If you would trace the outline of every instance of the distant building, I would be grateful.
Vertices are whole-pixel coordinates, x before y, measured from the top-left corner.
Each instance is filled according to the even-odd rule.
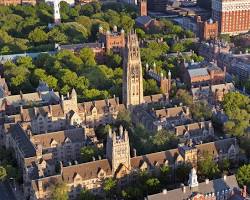
[[[232,92],[235,90],[233,83],[226,83],[222,84],[218,84],[207,86],[202,86],[190,89],[193,97],[193,101],[207,100],[209,103],[214,104],[220,102],[222,102],[224,97],[227,93]]]
[[[115,178],[120,186],[125,186],[137,176],[139,172],[144,171],[149,173],[153,173],[161,167],[164,166],[169,166],[173,169],[175,169],[180,165],[187,162],[196,168],[198,160],[202,160],[205,152],[214,157],[215,163],[223,159],[227,158],[231,160],[231,162],[237,162],[239,149],[235,139],[232,138],[194,146],[181,146],[178,148],[160,152],[139,156],[137,156],[135,152],[131,158],[128,132],[122,128],[121,126],[117,132],[110,129],[107,138],[106,159],[102,159],[94,160],[91,162],[79,164],[71,163],[70,165],[66,163],[60,165],[60,173],[52,175],[37,178],[32,180],[30,194],[33,199],[47,199],[51,193],[51,185],[53,185],[64,180],[69,189],[69,198],[72,199],[76,198],[79,194],[82,188],[89,190],[95,194],[103,194],[102,184],[104,179],[112,177]],[[190,183],[191,187],[199,186],[198,180],[193,179]],[[220,191],[221,187],[217,186],[216,189]],[[50,163],[48,159],[45,163]],[[194,172],[192,177],[194,177]]]
[[[201,40],[203,40],[216,39],[218,36],[218,22],[216,21],[214,21],[210,18],[209,20],[203,21],[202,21],[200,16],[198,16],[197,19],[197,23],[199,32],[199,36]]]
[[[11,93],[8,88],[8,86],[5,80],[5,78],[2,78],[0,75],[0,98],[1,98],[11,95]]]
[[[236,76],[239,80],[244,81],[248,80],[250,77],[250,53],[233,54],[231,53],[221,53],[217,60],[218,66],[223,67],[221,66],[226,66],[227,68],[227,72],[231,74],[232,75]]]
[[[35,5],[37,2],[37,0],[0,0],[0,5],[4,5],[7,6],[11,5],[28,4]]]
[[[229,176],[225,175],[221,178],[213,180],[206,179],[205,182],[199,183],[198,180],[195,168],[193,168],[189,174],[188,187],[182,184],[180,188],[168,191],[165,189],[160,193],[148,196],[145,200],[170,200],[168,199],[175,200],[185,199],[194,200],[222,200],[220,199],[227,200],[244,200],[246,196],[246,187],[242,192],[239,186],[235,175]]]
[[[212,0],[212,15],[214,20],[218,21],[219,25],[219,32],[223,34],[227,34],[234,35],[247,32],[250,30],[250,1],[248,0],[236,0],[238,1],[232,0]]]
[[[185,140],[183,141],[187,141],[191,140],[198,143],[201,141],[203,141],[209,138],[213,138],[214,136],[214,129],[211,121],[203,121],[205,122],[200,122],[183,125],[177,126],[174,128],[174,132],[176,136],[181,138]]]
[[[226,69],[225,66],[223,70],[216,65],[216,63],[210,62],[205,61],[197,63],[196,63],[192,61],[188,63],[184,62],[181,65],[182,79],[185,84],[190,88],[216,84],[223,83],[225,82]]]
[[[112,50],[113,52],[122,54],[122,50],[125,46],[125,31],[122,29],[119,33],[116,26],[113,27],[113,31],[106,30],[108,31],[105,32],[101,26],[99,28],[100,40],[99,42],[104,44],[106,51]]]
[[[141,0],[139,4],[139,17],[136,18],[135,21],[136,26],[144,30],[145,31],[151,31],[158,26],[159,26],[159,22],[155,19],[154,19],[147,15],[147,0]]]
[[[139,3],[139,15],[142,16],[147,16],[147,0],[140,0]]]
[[[154,109],[150,110],[144,109],[140,107],[134,109],[133,112],[132,119],[135,124],[139,124],[140,123],[144,125],[148,130],[153,131],[158,131],[164,129],[174,129],[175,126],[178,126],[189,123],[192,121],[190,112],[189,107],[184,106],[176,107],[165,108],[163,104],[163,109]]]
[[[146,66],[146,70],[147,74],[157,82],[160,88],[162,93],[166,94],[170,94],[171,88],[171,73],[169,70],[167,77],[162,74],[164,73],[159,74],[157,73],[155,67],[156,69],[155,62],[153,68],[154,69],[149,69],[149,67],[147,63]]]
[[[209,43],[203,42],[202,41],[199,45],[198,54],[203,57],[207,60],[211,62],[218,59],[221,53],[226,53],[226,54],[230,52],[230,45],[224,42],[218,41],[214,41]]]

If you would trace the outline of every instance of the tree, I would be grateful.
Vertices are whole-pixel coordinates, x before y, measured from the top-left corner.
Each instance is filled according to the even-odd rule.
[[[148,178],[150,179],[146,180],[145,185],[146,183],[147,189],[149,194],[153,194],[158,192],[160,184],[160,180],[159,182],[158,178]]]
[[[7,174],[6,169],[2,166],[0,166],[0,181],[2,181],[6,178]]]
[[[105,180],[103,184],[103,188],[108,197],[110,197],[111,200],[112,195],[114,195],[116,189],[117,183],[117,181],[111,178],[109,178]]]
[[[193,101],[192,97],[187,91],[183,89],[179,89],[176,94],[175,99],[179,102],[183,103],[183,104],[188,106],[192,105]]]
[[[78,199],[79,200],[96,200],[97,199],[96,196],[87,190],[82,190],[80,193],[80,195]]]
[[[122,190],[122,197],[127,200],[142,199],[143,199],[143,193],[141,189],[136,185],[137,186],[132,187],[134,186],[129,186]]]
[[[184,182],[186,181],[189,174],[192,168],[193,167],[189,164],[183,163],[179,165],[178,164],[176,171],[176,176],[179,181]]]
[[[92,161],[92,158],[96,156],[97,152],[97,151],[96,147],[92,146],[84,146],[86,147],[82,147],[81,150],[80,150],[83,162],[87,162]]]
[[[226,94],[224,97],[223,103],[223,107],[229,119],[225,124],[224,127],[224,131],[232,135],[237,136],[242,136],[247,133],[247,128],[249,127],[250,113],[249,104],[250,106],[250,98],[244,95],[237,92],[233,92]]]
[[[34,29],[34,30],[30,32],[28,37],[32,42],[37,43],[43,43],[47,41],[48,40],[48,36],[47,36],[46,32],[44,32],[41,28],[38,28]]]
[[[68,189],[66,183],[62,182],[63,183],[58,183],[53,187],[51,197],[52,200],[67,200],[69,199],[68,194]]]
[[[198,121],[202,121],[211,119],[212,115],[212,112],[207,102],[206,101],[203,101],[196,103],[191,106],[191,112],[194,119]]]
[[[79,55],[83,62],[84,66],[88,67],[95,66],[96,64],[95,59],[95,55],[92,49],[88,48],[84,48],[80,50]]]
[[[145,95],[151,95],[156,94],[160,92],[160,90],[158,86],[156,81],[153,79],[149,79],[147,80],[143,80],[143,84],[144,84],[143,86]]]
[[[250,164],[246,165],[244,165],[239,168],[236,174],[236,177],[238,182],[241,187],[244,185],[250,186]]]
[[[161,167],[160,170],[161,174],[160,172],[160,181],[163,185],[167,185],[168,182],[169,184],[169,175],[170,175],[172,170],[170,166],[166,165],[165,165]]]
[[[203,159],[198,162],[198,170],[199,172],[202,176],[207,177],[210,179],[212,179],[216,178],[216,175],[217,177],[220,171],[217,163],[214,161],[212,156],[207,153],[206,152],[203,156]]]

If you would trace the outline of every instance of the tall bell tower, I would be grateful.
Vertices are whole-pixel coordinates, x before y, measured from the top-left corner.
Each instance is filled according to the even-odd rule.
[[[140,53],[139,44],[138,39],[136,33],[130,32],[127,37],[126,45],[124,49],[123,64],[123,102],[124,104],[127,108],[132,105],[136,105],[141,104],[144,102],[143,97],[143,84],[142,69]]]

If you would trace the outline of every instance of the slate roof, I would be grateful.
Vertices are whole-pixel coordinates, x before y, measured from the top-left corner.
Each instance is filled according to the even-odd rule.
[[[11,132],[11,136],[17,145],[20,150],[24,155],[24,157],[32,157],[36,155],[36,151],[35,148],[22,128],[20,124],[13,124],[9,129],[10,134]]]
[[[197,69],[189,69],[188,72],[191,78],[199,76],[208,76],[209,75],[207,69],[205,68],[199,68]]]
[[[145,25],[149,23],[153,20],[155,19],[153,19],[149,16],[140,16],[136,18],[135,21],[137,23],[141,25]]]
[[[186,192],[184,193],[182,189],[183,188],[180,188],[168,191],[167,192],[166,194],[162,193],[160,193],[148,196],[147,200],[181,200],[188,199],[193,195],[198,194],[196,193],[207,195],[205,194],[210,194],[214,193],[215,196],[224,194],[226,192],[228,193],[233,190],[233,191],[237,191],[240,189],[239,188],[235,175],[231,175],[233,176],[227,176],[225,180],[222,178],[209,181],[209,183],[204,182],[200,183],[199,183],[198,187],[191,189],[190,187],[186,186]]]
[[[44,147],[42,148],[49,148],[51,147],[51,143],[52,141],[56,141],[58,145],[62,145],[65,141],[67,137],[72,143],[77,143],[82,142],[85,140],[85,136],[83,128],[75,128],[73,129],[72,129],[61,131],[54,132],[42,134],[40,134],[32,136],[32,138],[35,142],[36,144],[40,144]]]

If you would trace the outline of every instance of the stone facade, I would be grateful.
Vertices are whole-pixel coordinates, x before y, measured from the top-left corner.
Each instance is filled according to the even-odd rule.
[[[219,102],[222,102],[224,97],[227,93],[235,91],[235,87],[234,87],[233,83],[224,83],[226,84],[222,84],[207,86],[203,86],[196,88],[192,88],[191,91],[193,97],[193,101],[197,101],[206,100],[210,103],[213,104],[215,104]]]
[[[177,137],[180,137],[184,139],[184,141],[187,141],[191,140],[196,143],[198,143],[201,141],[203,141],[210,138],[213,138],[214,134],[214,129],[211,121],[203,121],[205,122],[200,122],[189,124],[178,126],[177,126],[173,129],[175,130],[174,132]]]
[[[147,74],[157,82],[159,87],[160,87],[162,93],[167,94],[165,93],[170,94],[171,88],[171,73],[169,70],[168,75],[167,77],[163,75],[163,73],[158,74],[156,70],[156,66],[154,62],[154,64],[153,69],[149,69],[149,67],[147,63],[146,66],[146,70]]]
[[[123,62],[123,72],[124,70],[123,77],[123,103],[127,108],[132,105],[138,105],[143,103],[144,102],[143,95],[143,85],[142,66],[141,61],[139,44],[137,36],[135,33],[129,33],[127,40],[126,46],[124,51]]]
[[[158,131],[164,129],[171,129],[175,127],[176,126],[185,124],[191,122],[191,115],[189,109],[189,107],[181,106],[183,107],[176,107],[164,108],[164,105],[162,109],[151,109],[153,110],[144,109],[140,107],[134,109],[132,117],[133,122],[136,124],[140,123],[144,125],[148,130],[153,131]]]
[[[111,149],[107,149],[107,159],[103,159],[87,163],[71,165],[67,166],[61,165],[61,174],[38,179],[32,180],[31,195],[32,199],[40,199],[48,197],[51,191],[50,189],[50,185],[56,182],[61,182],[63,178],[67,185],[71,199],[75,198],[80,192],[82,188],[88,189],[94,193],[102,193],[102,189],[101,186],[106,177],[115,177],[120,185],[124,185],[133,180],[133,178],[141,171],[145,171],[152,173],[156,170],[165,165],[169,166],[173,169],[183,163],[191,163],[195,168],[197,165],[197,160],[202,159],[203,153],[208,153],[213,156],[215,162],[225,158],[227,158],[233,161],[237,161],[239,149],[235,139],[230,139],[222,140],[210,143],[197,145],[192,147],[184,146],[180,146],[179,148],[166,151],[149,154],[141,156],[137,156],[130,158],[129,149],[129,142],[126,131],[117,135],[117,133],[111,133],[107,136],[109,137],[108,142],[111,146]]]

